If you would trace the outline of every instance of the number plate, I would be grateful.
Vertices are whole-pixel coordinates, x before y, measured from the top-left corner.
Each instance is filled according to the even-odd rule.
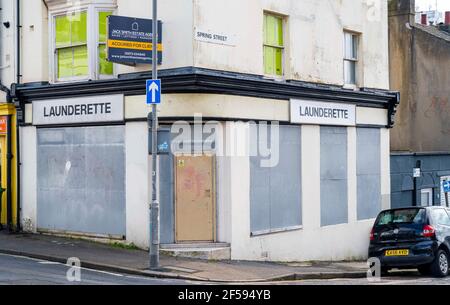
[[[385,256],[408,256],[409,254],[409,250],[388,250],[385,252]]]

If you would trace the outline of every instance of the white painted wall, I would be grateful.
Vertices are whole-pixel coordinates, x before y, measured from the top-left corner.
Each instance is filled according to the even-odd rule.
[[[48,80],[48,34],[47,11],[45,6],[42,0],[22,0],[21,2],[21,53],[20,57],[21,61],[22,82],[27,82],[44,81]],[[1,28],[0,47],[1,48],[0,71],[2,75],[2,83],[6,86],[16,82],[17,69],[17,65],[16,43],[17,39],[16,17],[16,1],[6,0],[0,0],[0,6],[2,8],[0,24]],[[4,102],[4,93],[0,91],[0,102]],[[9,22],[11,27],[7,28],[3,26],[3,22]]]
[[[21,34],[21,72],[23,76],[22,81],[23,83],[32,82],[47,81],[49,73],[48,51],[48,15],[47,10],[42,0],[22,0],[21,15],[21,21],[22,27]]]
[[[302,126],[302,199],[303,229],[294,231],[254,237],[250,237],[250,200],[249,196],[250,186],[249,182],[250,174],[249,157],[233,158],[231,166],[232,174],[239,175],[240,179],[231,184],[232,208],[232,258],[238,260],[303,261],[318,260],[328,261],[366,259],[370,230],[373,224],[373,220],[357,221],[356,212],[356,129],[352,127],[348,129],[348,144],[349,176],[348,181],[349,195],[348,210],[350,223],[326,227],[320,227],[320,126]],[[383,168],[383,182],[389,179],[388,169]],[[382,150],[383,161],[388,159],[389,151]],[[245,130],[245,123],[235,127]],[[382,192],[386,192],[385,184]]]
[[[192,117],[195,113],[199,113],[206,117],[245,119],[252,119],[284,121],[289,121],[289,102],[285,100],[279,100],[227,95],[213,94],[164,94],[162,97],[163,102],[158,108],[158,114],[163,117]],[[125,96],[125,114],[127,119],[146,118],[148,111],[148,107],[145,101],[146,96]]]
[[[178,67],[193,66],[192,29],[192,0],[165,0],[163,1],[158,1],[158,19],[163,21],[163,62],[159,69],[166,69]],[[130,6],[130,0],[117,0],[117,15],[152,19],[152,1],[144,0],[133,0]],[[118,74],[125,73],[151,70],[151,66],[139,64],[135,67],[131,67],[123,65],[116,65],[116,70]]]
[[[164,53],[162,69],[191,66],[257,74],[263,74],[263,12],[268,11],[285,15],[286,23],[285,78],[307,81],[343,85],[343,29],[356,31],[362,33],[361,50],[361,70],[364,75],[360,85],[365,87],[389,89],[387,5],[384,0],[379,2],[379,7],[371,7],[366,0],[335,0],[327,1],[305,0],[250,0],[246,1],[234,0],[159,0],[159,17],[163,22],[163,35]],[[48,81],[48,13],[42,0],[27,0],[22,7],[22,18],[23,22],[22,37],[23,81]],[[151,18],[151,1],[143,0],[133,0],[131,6],[129,0],[117,0],[117,15]],[[235,46],[220,45],[194,40],[194,28],[227,34],[234,37]],[[4,33],[4,47],[10,56],[10,61],[14,66],[14,22],[12,27]],[[149,71],[150,65],[140,65],[134,67],[116,65],[116,74],[132,72]],[[5,8],[4,15],[12,14],[12,1],[3,1]],[[6,82],[13,82],[13,78]]]
[[[15,25],[16,19],[15,17],[16,13],[14,7],[15,1],[7,0],[0,0],[0,7],[3,9],[0,13],[1,18],[0,19],[0,34],[0,70],[1,80],[2,84],[8,87],[10,86],[10,84],[15,82],[16,68],[16,58],[13,46],[14,46],[16,41],[15,37],[16,29]],[[0,102],[6,102],[6,96],[4,92],[0,90]],[[6,28],[3,24],[5,22],[10,22],[10,27]]]
[[[388,124],[388,110],[386,109],[381,109],[365,107],[357,107],[356,116],[357,124],[366,125],[372,125],[387,126]]]
[[[390,172],[391,174],[390,165],[390,129],[381,129],[380,134],[381,140],[380,138],[381,168],[381,187],[382,203],[381,207],[383,210],[391,208],[391,185]]]
[[[21,181],[21,222],[22,228],[26,231],[36,232],[37,222],[37,142],[36,127],[32,126],[28,126],[20,128],[21,164],[21,175],[20,173]]]
[[[216,156],[216,196],[217,238],[217,242],[222,242],[231,243],[231,229],[232,225],[230,185],[233,179],[231,172],[231,161],[229,157],[225,156]],[[219,151],[224,151],[224,145],[226,137],[226,123],[222,122],[218,124],[221,130],[217,134],[216,149]]]
[[[388,38],[387,5],[386,1],[380,1],[379,7],[371,7],[366,0],[319,1],[315,0],[252,0],[248,1],[232,0],[225,1],[215,0],[195,0],[194,13],[194,27],[235,36],[236,46],[225,46],[202,42],[194,41],[194,66],[257,74],[263,74],[263,11],[285,15],[285,40],[286,44],[285,55],[285,78],[324,83],[343,85],[343,29],[362,33],[361,50],[361,68],[363,76],[360,87],[389,88],[388,61]]]
[[[357,127],[347,127],[347,154],[348,176],[348,217],[349,223],[353,223],[357,221]]]
[[[23,82],[49,81],[49,40],[48,11],[43,0],[22,0],[21,14],[22,24],[22,57],[22,66]],[[181,0],[159,1],[158,18],[163,21],[163,40],[164,50],[163,65],[159,68],[164,69],[176,67],[193,66],[192,30],[192,1]],[[15,22],[14,13],[15,1],[1,0],[4,8],[2,19],[12,22],[9,30],[2,29],[3,65],[11,65],[10,71],[4,71],[4,83],[9,85],[15,81]],[[151,6],[151,1],[145,0],[133,0],[130,6],[130,0],[117,0],[117,15],[130,16],[142,18],[151,18],[152,11]],[[132,67],[121,65],[115,65],[116,74],[132,72],[147,71],[152,67],[148,65],[139,65]],[[59,7],[66,2],[47,1],[51,11],[52,5]]]
[[[178,116],[183,117],[189,117],[196,113],[200,113],[205,117],[245,119],[254,119],[271,121],[290,122],[290,105],[288,100],[280,100],[216,94],[163,94],[163,103],[158,107],[158,112],[160,116],[174,117]],[[364,107],[356,107],[356,116],[357,124],[385,126],[388,124],[387,110],[383,109]],[[145,95],[139,96],[125,96],[125,115],[127,119],[138,119],[146,118],[148,111],[148,107],[145,102]]]
[[[149,204],[151,196],[151,190],[149,187],[151,167],[148,154],[148,131],[146,122],[128,122],[125,128],[125,134],[126,184],[125,188],[126,192],[126,237],[128,242],[132,242],[139,247],[143,248],[147,248],[149,244]]]

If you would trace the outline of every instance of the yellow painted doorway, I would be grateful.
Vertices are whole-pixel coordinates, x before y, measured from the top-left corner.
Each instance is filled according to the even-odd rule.
[[[3,227],[11,226],[11,229],[16,229],[18,224],[17,207],[17,161],[16,130],[16,112],[13,104],[4,103],[0,103],[0,185],[2,192],[0,192],[0,196],[1,202],[0,207],[0,222]],[[10,184],[8,187],[8,172],[10,175]],[[8,211],[10,216],[10,223],[8,223]],[[8,199],[10,199],[10,206],[8,206]],[[10,166],[9,172],[8,170],[8,166]],[[8,163],[8,158],[10,159]]]

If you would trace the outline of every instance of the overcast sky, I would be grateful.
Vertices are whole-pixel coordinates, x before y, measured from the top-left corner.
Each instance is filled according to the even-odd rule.
[[[436,2],[437,2],[438,10],[442,12],[449,11],[450,11],[450,0],[416,0],[416,6],[419,7],[419,11],[428,11],[431,6],[431,10],[435,10],[436,6]]]

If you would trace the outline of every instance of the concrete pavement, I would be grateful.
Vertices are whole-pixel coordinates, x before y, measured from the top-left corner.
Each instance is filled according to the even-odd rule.
[[[80,259],[83,267],[100,270],[152,277],[223,283],[233,282],[237,283],[268,282],[290,280],[349,278],[364,278],[367,270],[366,262],[304,263],[281,264],[264,262],[254,262],[208,261],[161,256],[161,263],[163,270],[156,272],[148,270],[148,252],[139,250],[118,248],[110,245],[96,243],[89,241],[36,234],[10,234],[0,233],[0,253],[17,255],[63,263],[65,264],[70,257],[76,257]]]

